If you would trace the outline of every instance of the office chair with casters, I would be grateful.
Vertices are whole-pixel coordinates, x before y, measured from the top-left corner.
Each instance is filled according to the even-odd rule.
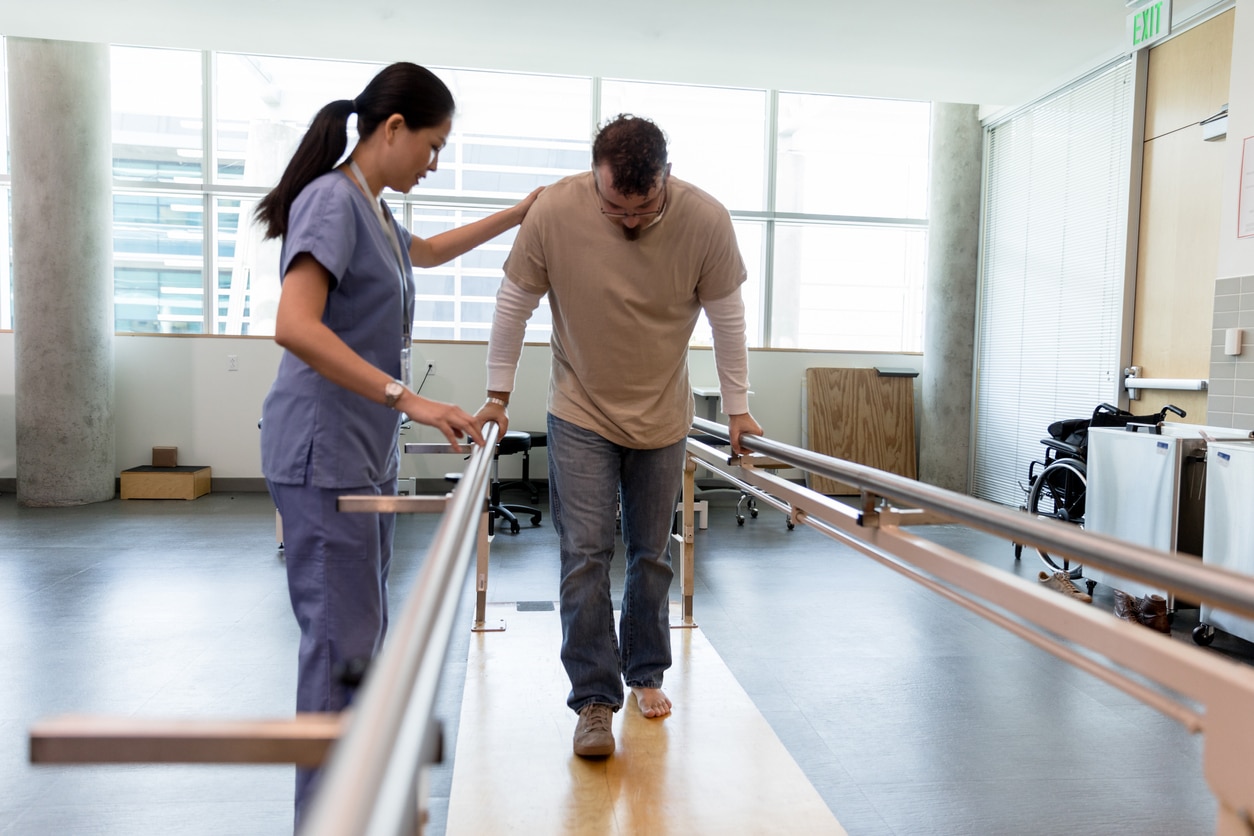
[[[523,490],[527,492],[532,503],[538,502],[540,491],[539,487],[530,480],[530,451],[536,448],[547,446],[547,433],[543,431],[523,431],[530,437],[530,446],[522,451],[522,470],[520,479],[502,483],[501,488],[502,492],[513,489]]]
[[[532,435],[525,431],[507,431],[499,441],[493,460],[491,481],[489,495],[489,535],[495,534],[495,522],[499,517],[508,527],[511,534],[518,534],[520,530],[518,515],[530,515],[532,526],[539,526],[541,521],[541,511],[533,507],[525,505],[508,504],[501,502],[501,493],[503,485],[499,477],[499,458],[504,455],[527,454],[532,445]]]

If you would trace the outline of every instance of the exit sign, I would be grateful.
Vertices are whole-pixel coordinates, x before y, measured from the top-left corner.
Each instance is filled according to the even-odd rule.
[[[1128,26],[1130,51],[1134,52],[1162,40],[1170,34],[1171,24],[1171,0],[1156,0],[1134,11],[1128,18]]]

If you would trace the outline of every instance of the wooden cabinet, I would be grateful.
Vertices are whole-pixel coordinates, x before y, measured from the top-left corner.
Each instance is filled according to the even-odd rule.
[[[806,370],[805,388],[806,446],[810,450],[911,478],[917,478],[914,409],[914,372],[883,372],[877,369],[811,368]],[[854,494],[858,492],[850,486],[820,476],[810,476],[808,487],[823,494],[834,495]]]

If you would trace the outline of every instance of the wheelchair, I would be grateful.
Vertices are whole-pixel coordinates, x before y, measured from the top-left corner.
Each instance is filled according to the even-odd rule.
[[[1019,483],[1025,494],[1025,503],[1021,509],[1039,518],[1048,518],[1083,526],[1087,484],[1086,463],[1089,429],[1093,427],[1135,428],[1139,426],[1159,426],[1168,411],[1185,418],[1186,413],[1177,406],[1166,404],[1157,413],[1138,415],[1102,402],[1089,417],[1058,420],[1048,426],[1049,438],[1041,439],[1046,448],[1044,459],[1030,462],[1027,485]],[[1063,572],[1073,580],[1082,577],[1083,567],[1062,556],[1052,555],[1037,547],[1037,551],[1050,573]],[[1015,543],[1015,560],[1020,559],[1024,545]],[[1095,583],[1090,581],[1088,585],[1090,594]]]

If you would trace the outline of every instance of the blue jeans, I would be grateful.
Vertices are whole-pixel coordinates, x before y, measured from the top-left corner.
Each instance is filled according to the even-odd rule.
[[[357,658],[372,659],[382,645],[388,622],[387,587],[395,522],[394,514],[342,513],[337,510],[337,498],[342,495],[396,495],[396,481],[344,489],[325,489],[304,485],[267,484],[282,519],[284,551],[290,600],[300,631],[296,712],[339,712],[348,705],[352,692],[334,676],[337,666]],[[297,821],[313,793],[318,769],[297,768],[295,798]]]
[[[672,526],[683,470],[685,439],[661,449],[641,450],[622,447],[550,414],[547,423],[549,481],[551,514],[560,542],[560,612],[563,635],[561,657],[572,686],[566,703],[576,712],[592,702],[622,707],[625,681],[628,687],[659,688],[670,664],[669,589],[673,575],[670,552]],[[610,573],[616,542],[616,509],[620,495],[623,539],[626,553],[625,585],[617,637],[615,632]]]

